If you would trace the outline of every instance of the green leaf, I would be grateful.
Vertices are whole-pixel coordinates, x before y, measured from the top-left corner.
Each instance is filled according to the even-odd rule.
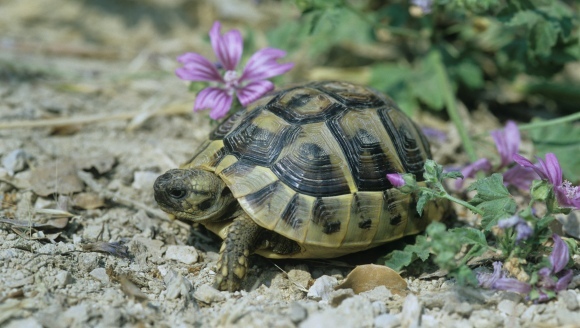
[[[478,192],[469,203],[484,211],[482,222],[481,224],[485,231],[489,231],[495,224],[496,226],[498,220],[509,217],[515,214],[516,210],[516,204],[506,187],[503,184],[503,178],[501,174],[496,173],[489,177],[474,182],[468,189],[470,191],[476,190]]]
[[[474,63],[470,61],[463,61],[455,67],[455,72],[460,80],[471,89],[477,89],[483,87],[484,83],[483,75],[482,71],[480,67]]]
[[[533,143],[539,155],[543,157],[546,153],[551,152],[556,155],[561,166],[565,178],[575,183],[580,182],[580,156],[577,155],[580,154],[580,124],[564,123],[537,129],[530,130],[530,134]]]
[[[533,42],[536,55],[545,56],[543,57],[550,55],[553,46],[556,44],[560,30],[559,25],[552,23],[546,20],[540,20],[534,27],[531,32]]]
[[[425,236],[421,235],[416,237],[415,244],[405,246],[404,251],[396,250],[389,254],[386,258],[385,265],[391,268],[396,271],[399,271],[403,268],[409,265],[413,262],[418,258],[425,262],[428,259],[430,254],[429,250],[430,246],[430,243]]]
[[[444,92],[441,91],[441,83],[437,74],[436,73],[436,67],[438,64],[438,58],[437,51],[433,51],[420,61],[416,71],[411,81],[411,85],[413,93],[418,99],[433,109],[438,110],[443,109],[445,103]]]
[[[433,199],[434,197],[433,193],[431,192],[421,191],[419,194],[419,200],[418,198],[416,209],[419,215],[421,216],[423,213],[423,209],[427,202]]]

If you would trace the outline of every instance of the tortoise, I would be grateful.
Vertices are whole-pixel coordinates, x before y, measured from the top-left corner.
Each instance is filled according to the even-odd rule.
[[[397,106],[390,98],[370,88],[344,82],[327,81],[293,86],[267,95],[225,119],[210,135],[188,162],[159,176],[154,185],[154,194],[160,208],[179,219],[201,223],[223,239],[217,266],[215,287],[221,290],[238,291],[246,275],[249,255],[255,253],[268,258],[330,258],[368,249],[404,236],[421,232],[430,221],[440,221],[448,214],[449,202],[442,200],[428,202],[421,216],[416,212],[416,195],[400,193],[386,178],[387,173],[414,173],[418,181],[422,181],[423,164],[431,155],[428,141],[417,126]]]

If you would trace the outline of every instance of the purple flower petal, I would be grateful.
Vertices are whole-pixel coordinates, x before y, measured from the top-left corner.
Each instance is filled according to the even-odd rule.
[[[541,169],[539,168],[526,158],[518,154],[514,154],[513,159],[515,162],[524,167],[533,169],[540,177],[542,179],[548,179],[548,177],[545,172]]]
[[[424,135],[429,139],[436,139],[437,141],[441,143],[447,140],[447,136],[446,133],[437,129],[429,127],[422,127],[421,129]]]
[[[554,186],[560,186],[562,183],[562,171],[556,156],[552,153],[547,153],[545,157],[545,162],[541,158],[537,158],[541,169],[545,174],[549,182]]]
[[[573,278],[573,271],[569,269],[568,269],[561,272],[562,274],[558,280],[555,285],[555,291],[557,292],[566,289],[572,280]]]
[[[391,173],[386,175],[387,178],[394,187],[401,187],[405,185],[405,182],[401,174],[397,173]]]
[[[531,237],[533,233],[533,229],[532,228],[528,223],[524,221],[524,223],[517,224],[515,230],[516,228],[516,243],[522,241],[522,240],[526,240],[530,237]]]
[[[293,68],[294,64],[290,63],[278,64],[276,60],[285,56],[286,52],[282,50],[273,48],[264,48],[252,55],[243,71],[240,81],[250,81],[263,80],[275,76],[283,74]]]
[[[463,185],[465,177],[466,178],[471,178],[475,177],[475,174],[480,171],[489,172],[492,170],[492,166],[489,160],[485,158],[482,158],[464,167],[461,172],[464,177],[464,179],[457,179],[455,183],[456,189],[461,189]]]
[[[503,177],[504,185],[511,185],[516,187],[521,190],[529,190],[532,180],[539,178],[536,172],[532,169],[528,167],[525,167],[518,165],[512,167],[503,173]]]
[[[177,58],[178,61],[185,65],[181,68],[177,68],[175,72],[178,77],[183,80],[194,81],[209,81],[224,82],[214,64],[204,57],[196,53],[185,53]]]
[[[243,39],[240,32],[234,29],[225,33],[226,34],[221,35],[221,22],[215,21],[209,33],[211,44],[215,54],[222,65],[227,70],[235,70],[241,58],[243,50]]]
[[[504,167],[510,164],[513,160],[513,155],[518,152],[521,138],[517,125],[512,121],[508,121],[505,128],[502,130],[491,131],[491,135],[495,142],[497,150],[500,155],[501,160],[500,167]]]
[[[532,288],[530,284],[525,283],[513,278],[501,278],[496,280],[492,287],[494,289],[506,291],[514,292],[522,294],[528,294]]]
[[[510,228],[523,221],[524,222],[526,221],[516,215],[506,219],[499,220],[497,226],[502,229]]]
[[[194,107],[194,111],[198,111],[206,109],[210,109],[210,117],[215,120],[219,119],[225,116],[231,107],[233,97],[224,90],[219,88],[213,87],[208,87],[199,92],[196,98]]]
[[[552,272],[557,273],[564,269],[570,259],[568,247],[566,243],[557,234],[553,234],[552,237],[554,241],[554,244],[552,252],[550,255],[550,261],[552,265]]]
[[[498,261],[497,261],[493,263],[494,270],[493,273],[478,273],[477,278],[479,282],[479,286],[480,286],[484,288],[492,288],[493,284],[499,279],[502,278],[502,263]]]
[[[261,81],[257,81],[251,82],[244,86],[244,87],[237,90],[237,96],[240,102],[244,107],[260,98],[265,94],[270,91],[274,89],[274,84],[266,79]]]

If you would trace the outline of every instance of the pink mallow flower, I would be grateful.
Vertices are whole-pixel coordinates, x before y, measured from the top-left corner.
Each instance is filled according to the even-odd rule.
[[[261,97],[268,92],[274,89],[274,84],[266,79],[285,73],[294,67],[293,63],[278,64],[277,60],[285,56],[286,52],[282,50],[273,48],[263,48],[251,56],[241,74],[236,70],[241,58],[243,50],[243,40],[240,32],[234,29],[222,35],[220,22],[216,20],[209,33],[212,48],[218,60],[217,65],[211,62],[200,54],[194,53],[186,53],[178,57],[178,61],[184,66],[175,70],[176,74],[181,80],[216,82],[217,86],[211,86],[200,91],[195,100],[194,111],[210,109],[210,118],[219,119],[225,116],[232,106],[234,93],[242,105],[246,106]]]
[[[461,171],[464,178],[471,178],[475,177],[476,173],[481,171],[488,173],[499,170],[510,165],[513,161],[513,155],[517,154],[521,140],[519,129],[514,121],[508,121],[504,129],[493,131],[490,133],[495,143],[498,152],[500,156],[500,163],[494,168],[490,160],[486,158],[482,158],[464,167]],[[504,172],[503,179],[505,185],[512,185],[522,189],[529,189],[532,180],[537,177],[532,169],[516,165]],[[458,190],[463,186],[463,179],[458,179],[455,185]]]
[[[559,204],[563,207],[570,207],[580,209],[580,189],[578,186],[574,186],[568,181],[563,180],[562,171],[557,158],[554,153],[547,153],[545,157],[545,161],[538,157],[538,163],[536,166],[524,157],[518,154],[514,154],[513,158],[515,162],[524,167],[534,170],[542,179],[546,180],[553,185],[555,194]]]
[[[390,183],[395,187],[401,187],[405,185],[405,182],[402,175],[398,173],[390,173],[386,175],[386,176]]]

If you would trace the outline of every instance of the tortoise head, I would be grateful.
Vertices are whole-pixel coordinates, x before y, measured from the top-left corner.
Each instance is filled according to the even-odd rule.
[[[220,215],[223,211],[234,199],[223,181],[213,173],[198,169],[172,169],[157,178],[154,184],[154,196],[161,209],[169,213],[174,215],[179,219],[183,219],[198,222],[214,218]]]

